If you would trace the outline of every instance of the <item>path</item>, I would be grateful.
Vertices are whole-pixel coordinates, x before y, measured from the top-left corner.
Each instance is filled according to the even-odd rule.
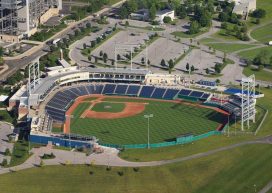
[[[272,24],[272,21],[268,21],[268,22],[263,23],[259,25],[255,26],[248,30],[247,34],[251,41],[252,42],[258,42],[258,41],[254,39],[251,35],[251,34],[253,31],[263,27],[267,25]]]
[[[170,160],[155,161],[147,162],[132,162],[124,160],[118,157],[119,151],[115,149],[111,148],[105,148],[104,152],[100,154],[92,154],[87,157],[85,153],[73,152],[69,152],[64,150],[52,149],[45,147],[32,149],[33,155],[24,163],[20,165],[14,167],[8,168],[4,168],[0,170],[0,174],[4,174],[7,173],[26,169],[36,167],[40,164],[41,159],[39,158],[45,153],[52,153],[57,157],[49,160],[44,160],[44,165],[59,165],[67,163],[67,160],[71,164],[88,164],[92,163],[96,165],[112,166],[125,167],[143,167],[158,166],[180,162],[186,161],[199,158],[206,157],[213,154],[224,151],[251,144],[272,144],[272,136],[268,136],[257,140],[248,141],[219,148],[205,152],[183,157]]]
[[[270,181],[263,189],[262,188],[260,192],[259,190],[259,193],[266,193],[270,190],[272,189],[272,181]]]

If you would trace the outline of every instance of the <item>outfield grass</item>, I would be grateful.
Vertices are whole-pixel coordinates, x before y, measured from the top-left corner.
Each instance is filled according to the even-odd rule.
[[[242,44],[238,44],[237,42],[237,44],[215,43],[206,43],[206,45],[220,51],[227,53],[231,53],[236,51],[245,49],[254,47],[257,45]]]
[[[110,112],[114,113],[123,111],[125,107],[125,104],[123,103],[118,103],[104,102],[100,102],[102,103],[97,103],[93,106],[91,110],[93,111],[100,112]]]
[[[40,168],[29,169],[3,175],[0,176],[0,182],[1,192],[24,193],[47,193],[51,192],[58,193],[74,192],[81,193],[99,193],[103,192],[114,193],[124,192],[137,193],[167,193],[165,192],[178,193],[182,192],[191,193],[255,193],[254,184],[256,184],[257,192],[268,183],[272,178],[272,165],[270,162],[272,156],[271,145],[259,144],[257,145],[250,145],[222,152],[206,157],[169,165],[157,167],[145,167],[135,171],[133,168],[125,168],[113,167],[107,172],[106,167],[92,166],[48,166]],[[123,172],[123,176],[118,175],[119,171]]]
[[[251,32],[251,36],[255,39],[263,43],[268,44],[269,41],[272,41],[272,32],[271,34],[272,28],[272,24],[270,24],[265,26],[264,26]]]
[[[150,121],[150,143],[156,143],[165,141],[174,140],[178,135],[190,133],[197,135],[216,129],[225,117],[221,114],[210,109],[202,108],[181,104],[176,104],[169,102],[152,101],[150,100],[111,98],[107,98],[104,100],[115,101],[129,102],[133,101],[138,102],[148,102],[144,112],[132,117],[113,119],[101,119],[87,118],[83,119],[78,117],[91,105],[83,103],[78,106],[73,113],[74,117],[71,123],[71,127],[72,133],[75,133],[85,135],[92,135],[97,137],[101,143],[122,144],[141,144],[147,142],[147,121],[144,117],[144,114],[154,114],[154,117]]]

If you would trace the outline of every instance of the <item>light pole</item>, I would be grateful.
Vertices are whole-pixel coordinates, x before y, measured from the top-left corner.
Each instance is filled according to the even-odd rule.
[[[65,115],[66,119],[70,120],[68,122],[69,126],[67,124],[67,128],[68,126],[69,128],[69,144],[71,150],[71,126],[70,128],[71,122],[71,118],[75,118],[74,117],[73,115]]]
[[[148,121],[148,149],[150,149],[150,118],[153,118],[153,114],[148,114],[150,115],[144,115],[144,119],[145,117]]]

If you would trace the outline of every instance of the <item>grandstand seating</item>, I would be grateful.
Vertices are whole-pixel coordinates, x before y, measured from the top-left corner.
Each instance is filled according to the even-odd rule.
[[[125,95],[128,87],[128,85],[120,85],[122,84],[118,85],[117,86],[114,93],[117,94],[121,95]]]
[[[87,91],[85,86],[81,86],[76,89],[79,91],[81,97],[83,95],[88,95],[88,91]]]
[[[116,85],[114,84],[106,84],[102,92],[102,94],[113,94],[116,87]]]
[[[204,93],[201,98],[201,99],[206,100],[210,97],[210,94],[206,93]]]
[[[161,99],[163,96],[166,90],[167,89],[161,88],[155,88],[155,90],[152,95],[151,98],[156,98]]]
[[[127,90],[126,95],[137,95],[141,87],[138,85],[129,85],[129,86]]]
[[[179,91],[180,90],[171,89],[167,89],[166,93],[164,94],[163,99],[172,99],[176,96]]]
[[[179,95],[185,96],[189,96],[192,91],[193,90],[182,89],[179,93]]]
[[[197,82],[199,84],[204,86],[208,86],[213,87],[217,85],[216,82],[212,81],[199,80],[201,81]]]
[[[141,92],[139,96],[142,97],[146,98],[150,98],[155,88],[156,87],[150,86],[143,86]]]
[[[201,96],[205,93],[197,91],[192,91],[189,96],[197,98],[201,98]]]

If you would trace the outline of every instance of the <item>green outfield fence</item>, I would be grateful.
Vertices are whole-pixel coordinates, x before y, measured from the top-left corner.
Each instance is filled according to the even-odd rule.
[[[210,136],[216,135],[220,135],[223,133],[220,131],[211,131],[200,135],[194,136],[192,135],[184,137],[177,138],[176,141],[166,142],[158,143],[154,143],[150,144],[150,148],[155,148],[172,146],[177,145],[191,143],[198,140],[206,138]],[[108,147],[118,148],[131,149],[139,149],[148,148],[148,144],[130,144],[124,145],[106,144],[100,144],[100,145]],[[227,125],[226,124],[222,130],[223,131],[229,126]]]

